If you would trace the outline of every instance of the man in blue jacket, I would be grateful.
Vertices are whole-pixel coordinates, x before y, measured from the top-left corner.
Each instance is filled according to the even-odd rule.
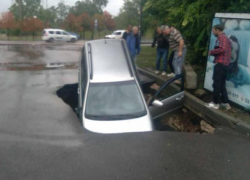
[[[126,40],[129,51],[134,60],[135,60],[136,56],[140,54],[141,47],[140,46],[140,38],[138,34],[138,32],[139,30],[137,26],[134,26],[133,29],[133,33],[132,33],[128,35]]]

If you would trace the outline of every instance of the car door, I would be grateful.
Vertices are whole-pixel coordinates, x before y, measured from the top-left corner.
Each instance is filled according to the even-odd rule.
[[[85,91],[87,83],[87,72],[86,57],[85,48],[83,48],[82,53],[79,64],[79,77],[78,90],[78,94],[79,108],[82,108],[84,100]]]
[[[66,32],[64,31],[62,32],[63,36],[62,34],[63,38],[63,41],[67,42],[70,41],[70,35]]]
[[[62,41],[63,39],[62,31],[56,31],[55,38],[56,41]]]
[[[154,95],[149,103],[149,108],[151,115],[152,119],[156,119],[168,114],[175,110],[179,109],[183,106],[184,94],[184,85],[183,83],[179,86],[175,84],[176,79],[177,80],[179,80],[183,77],[182,76],[178,76],[171,79],[164,83],[158,91]]]

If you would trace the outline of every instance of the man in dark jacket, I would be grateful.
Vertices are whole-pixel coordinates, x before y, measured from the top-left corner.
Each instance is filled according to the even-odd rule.
[[[213,93],[213,102],[206,104],[206,106],[210,108],[219,109],[220,105],[219,104],[221,99],[222,103],[222,107],[223,106],[227,109],[231,109],[231,106],[229,105],[228,92],[227,94],[226,83],[227,73],[231,58],[232,48],[230,40],[225,34],[223,31],[224,31],[224,26],[222,25],[217,25],[213,27],[213,33],[217,38],[216,43],[214,49],[209,52],[209,56],[210,55],[215,57],[214,63],[216,64],[214,68],[213,81],[214,81],[213,88],[214,88]]]
[[[126,40],[128,35],[130,35],[132,31],[132,27],[130,24],[127,28],[127,29],[124,33],[122,39]]]
[[[157,41],[157,54],[156,65],[156,69],[155,74],[160,74],[161,59],[163,59],[163,70],[162,75],[167,75],[167,60],[169,48],[169,44],[167,39],[164,36],[160,27],[158,27],[155,35],[154,40],[152,44],[152,48],[153,46],[154,48]]]

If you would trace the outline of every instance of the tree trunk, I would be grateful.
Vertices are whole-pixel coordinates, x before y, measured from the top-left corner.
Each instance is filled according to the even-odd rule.
[[[7,38],[9,41],[9,29],[7,29]]]
[[[94,40],[94,29],[92,32],[91,39]]]

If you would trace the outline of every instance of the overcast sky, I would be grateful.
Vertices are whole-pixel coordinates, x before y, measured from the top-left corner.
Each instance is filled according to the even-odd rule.
[[[118,15],[120,9],[123,4],[123,0],[109,0],[109,4],[108,5],[105,9],[106,10],[111,13],[111,14],[115,16],[116,15]],[[8,9],[11,5],[12,0],[0,0],[0,13],[8,11]],[[61,0],[48,0],[49,7],[50,6],[57,5]],[[64,1],[66,5],[70,5],[71,6],[75,4],[78,0],[64,0]]]

